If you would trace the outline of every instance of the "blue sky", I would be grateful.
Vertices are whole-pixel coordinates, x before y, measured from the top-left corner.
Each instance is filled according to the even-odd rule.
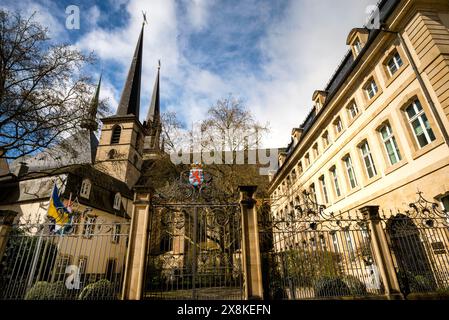
[[[51,1],[47,0],[3,0],[0,6],[27,14],[36,11],[37,20],[49,27],[50,34],[55,41],[69,43],[86,52],[94,51],[99,60],[92,70],[94,78],[103,72],[102,98],[108,98],[113,110],[117,106],[142,22],[142,10],[146,11],[149,23],[145,28],[143,73],[141,96],[141,115],[142,121],[146,114],[156,73],[157,60],[161,59],[161,109],[175,111],[186,126],[204,117],[205,112],[216,100],[232,94],[242,100],[260,122],[269,124],[271,132],[265,139],[265,147],[284,147],[289,142],[291,129],[299,125],[310,110],[313,91],[324,87],[348,48],[345,43],[347,35],[352,27],[361,27],[365,21],[367,5],[375,4],[376,0],[154,0],[79,1],[75,0]],[[70,30],[65,28],[66,15],[65,10],[68,5],[77,5],[80,10],[80,30]]]

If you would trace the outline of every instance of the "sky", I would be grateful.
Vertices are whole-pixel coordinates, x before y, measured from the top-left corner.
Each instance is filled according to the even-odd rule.
[[[377,0],[138,0],[104,0],[100,1],[74,0],[51,1],[47,0],[2,0],[0,7],[27,15],[36,12],[36,19],[49,28],[52,41],[67,43],[87,53],[93,51],[99,59],[89,70],[95,80],[103,73],[100,97],[107,99],[113,111],[117,107],[143,20],[142,11],[146,12],[148,23],[145,28],[144,38],[140,117],[142,122],[147,114],[157,70],[158,59],[161,59],[161,111],[175,111],[178,117],[187,128],[204,117],[209,107],[215,104],[217,100],[231,96],[241,99],[257,120],[263,124],[268,123],[271,132],[265,137],[264,147],[285,147],[290,141],[291,129],[300,125],[311,109],[313,92],[324,88],[349,48],[346,44],[346,38],[351,28],[364,26],[367,6],[376,4]],[[80,29],[66,29],[66,8],[70,5],[77,5],[80,15]]]

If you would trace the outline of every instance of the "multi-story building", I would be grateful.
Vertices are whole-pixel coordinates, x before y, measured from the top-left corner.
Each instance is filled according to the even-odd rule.
[[[350,49],[324,90],[318,90],[313,93],[313,108],[301,126],[292,130],[292,140],[286,152],[279,155],[279,169],[272,178],[269,190],[275,210],[290,210],[305,189],[320,203],[325,205],[328,211],[347,211],[367,205],[377,205],[385,209],[397,209],[417,199],[416,192],[420,191],[430,200],[439,202],[442,209],[449,209],[449,5],[447,1],[389,0],[379,2],[381,24],[379,29],[353,28],[346,39]]]

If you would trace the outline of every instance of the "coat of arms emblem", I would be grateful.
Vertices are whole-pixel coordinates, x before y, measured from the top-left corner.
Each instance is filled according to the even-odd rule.
[[[189,182],[192,186],[197,187],[201,186],[204,181],[204,175],[202,167],[202,165],[197,163],[192,165],[189,174]]]

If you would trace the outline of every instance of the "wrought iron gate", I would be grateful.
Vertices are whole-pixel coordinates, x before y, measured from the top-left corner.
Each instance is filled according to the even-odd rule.
[[[152,208],[148,239],[143,298],[148,299],[211,299],[218,300],[243,299],[243,281],[241,249],[241,215],[239,205],[217,194],[213,195],[206,182],[198,186],[187,183],[181,177],[180,181],[157,194],[152,200]]]
[[[417,202],[409,204],[409,209],[401,212],[384,212],[381,218],[383,227],[389,241],[389,247],[393,260],[401,291],[405,295],[412,293],[424,293],[437,292],[445,294],[449,294],[449,214],[439,209],[438,204],[427,201],[419,191]]]

